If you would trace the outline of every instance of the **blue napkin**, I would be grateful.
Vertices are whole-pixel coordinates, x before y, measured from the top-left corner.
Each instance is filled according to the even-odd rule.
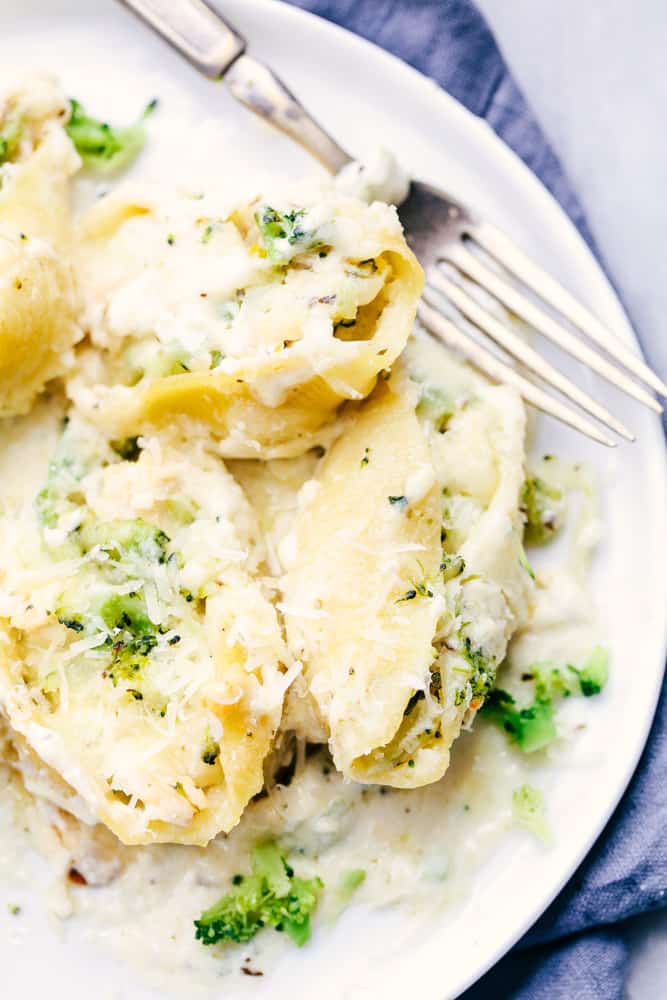
[[[650,739],[628,791],[585,863],[551,907],[512,952],[465,994],[465,1000],[623,1000],[629,955],[621,922],[632,916],[667,904],[667,786],[663,773],[667,764],[667,686],[663,692]],[[297,5],[351,29],[392,52],[437,81],[473,113],[483,118],[538,176],[563,207],[594,251],[595,247],[579,202],[502,58],[495,41],[484,20],[469,0],[290,0]]]

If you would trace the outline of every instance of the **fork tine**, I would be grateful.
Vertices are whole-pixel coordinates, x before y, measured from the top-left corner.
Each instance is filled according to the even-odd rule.
[[[478,368],[495,381],[513,385],[525,400],[538,409],[552,416],[595,441],[608,447],[616,447],[616,442],[602,434],[592,423],[581,417],[571,409],[547,394],[461,331],[454,323],[444,317],[422,299],[418,304],[417,311],[418,319],[429,332],[450,347],[457,350],[466,357]]]
[[[623,391],[656,412],[662,414],[662,407],[650,394],[572,333],[535,305],[522,293],[484,264],[461,243],[457,242],[445,248],[440,256],[454,265],[489,292],[513,312],[569,353]]]
[[[626,368],[661,395],[667,398],[667,385],[639,358],[563,287],[541,268],[532,261],[500,230],[488,223],[480,223],[470,229],[470,236],[520,280],[557,310]]]
[[[472,322],[521,363],[605,425],[629,441],[634,441],[635,437],[621,422],[547,362],[518,335],[496,319],[479,304],[463,287],[447,277],[435,267],[427,272],[427,288],[431,285],[440,291]]]

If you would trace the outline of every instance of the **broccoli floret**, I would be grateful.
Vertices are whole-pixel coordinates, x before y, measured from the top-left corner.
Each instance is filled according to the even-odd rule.
[[[586,698],[599,694],[607,682],[608,676],[608,653],[603,647],[596,647],[585,662],[581,669],[572,666],[568,667],[577,676],[581,692]]]
[[[125,554],[137,555],[152,563],[164,563],[167,557],[166,547],[171,539],[160,529],[141,519],[122,521],[122,520],[99,523],[90,522],[83,525],[80,534],[80,542],[85,552],[98,545],[115,560],[120,562]]]
[[[12,160],[18,151],[23,133],[23,122],[21,114],[16,111],[12,111],[0,125],[0,166]]]
[[[79,102],[70,99],[71,114],[65,129],[86,166],[107,171],[114,171],[127,167],[140,151],[145,141],[145,132],[143,121],[157,106],[157,101],[150,101],[138,122],[131,126],[123,128],[115,128],[106,123],[90,116]]]
[[[461,644],[461,653],[471,668],[471,673],[468,680],[473,698],[485,698],[495,682],[496,674],[496,667],[493,657],[487,656],[481,647],[475,647],[469,637],[464,635],[464,631],[469,623],[463,623],[459,631],[459,640]]]
[[[212,738],[208,732],[204,741],[201,753],[201,758],[204,763],[212,767],[218,760],[220,753],[220,744]]]
[[[77,618],[72,616],[60,615],[58,618],[59,623],[63,625],[67,628],[76,632],[83,632],[85,625]]]
[[[532,665],[523,678],[534,682],[534,701],[522,709],[511,694],[498,688],[491,691],[482,710],[485,716],[505,730],[511,739],[523,752],[532,753],[549,745],[556,737],[556,729],[554,721],[554,707],[559,700],[578,693],[589,697],[600,693],[608,677],[608,653],[601,647],[596,647],[580,669],[568,664],[566,669],[559,667],[550,662]],[[571,679],[566,671],[574,675]]]
[[[344,907],[349,901],[358,888],[365,882],[367,872],[363,869],[351,869],[343,873],[336,892],[338,902]]]
[[[556,738],[556,733],[551,702],[536,701],[526,708],[519,708],[511,694],[501,689],[495,689],[490,692],[482,709],[485,716],[503,728],[520,750],[526,753],[532,753],[545,748]]]
[[[443,552],[440,567],[440,571],[445,582],[458,577],[465,571],[465,560],[459,555],[449,555]]]
[[[520,508],[525,516],[524,538],[527,544],[542,545],[551,540],[558,531],[561,525],[562,501],[562,492],[548,484],[538,477],[533,477],[526,480],[522,489],[520,501]]]
[[[553,701],[559,698],[567,698],[576,692],[572,678],[568,677],[563,670],[550,661],[532,665],[526,675],[526,679],[533,679],[535,683],[535,697],[537,701],[544,703]]]
[[[53,528],[57,527],[59,516],[63,506],[63,499],[54,486],[45,486],[37,495],[35,499],[35,509],[39,520],[46,528]]]
[[[137,461],[141,453],[141,448],[138,443],[138,436],[110,441],[110,446],[115,453],[119,455],[123,460],[133,462]]]
[[[450,397],[443,389],[435,386],[426,386],[422,391],[421,396],[416,409],[417,415],[431,422],[440,433],[444,432],[454,412],[454,406]]]
[[[547,820],[543,795],[539,790],[528,784],[524,784],[513,790],[512,801],[512,812],[514,822],[525,829],[547,845],[551,840],[551,831]]]
[[[333,894],[333,900],[332,915],[336,920],[345,908],[349,905],[352,898],[360,887],[365,881],[367,872],[363,869],[350,869],[343,873]]]
[[[76,420],[67,420],[64,430],[49,463],[47,483],[37,496],[35,502],[38,519],[46,528],[56,528],[62,515],[71,513],[82,504],[78,483],[101,461],[101,441],[95,430]]]
[[[195,937],[205,945],[212,945],[222,941],[247,942],[264,927],[272,927],[279,931],[285,931],[299,947],[310,938],[310,915],[317,904],[319,892],[323,884],[319,878],[308,880],[297,877],[281,855],[276,843],[268,842],[257,845],[253,850],[251,858],[252,873],[246,876],[236,875],[233,880],[233,888],[212,907],[202,913],[199,919],[195,921]]]
[[[139,637],[154,632],[154,626],[147,614],[145,603],[141,597],[136,594],[113,594],[100,606],[100,614],[106,626],[111,629],[116,628],[129,632],[133,637]]]
[[[314,249],[321,245],[314,232],[304,228],[305,209],[294,209],[283,214],[268,205],[264,205],[254,214],[264,247],[271,262],[277,265],[286,265],[296,256]]]

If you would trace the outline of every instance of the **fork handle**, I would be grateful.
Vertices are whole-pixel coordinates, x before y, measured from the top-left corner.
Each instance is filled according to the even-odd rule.
[[[325,168],[334,174],[353,159],[312,116],[272,70],[262,63],[247,55],[242,55],[231,67],[224,78],[233,96],[244,105],[297,142],[320,161]]]
[[[142,19],[168,42],[203,74],[212,79],[219,79],[245,50],[246,44],[244,38],[200,0],[119,0]]]
[[[296,141],[319,160],[331,173],[335,173],[352,160],[348,153],[324,130],[270,68],[245,54],[246,44],[242,36],[201,0],[119,0],[140,17],[202,73],[211,79],[224,79],[235,99]]]

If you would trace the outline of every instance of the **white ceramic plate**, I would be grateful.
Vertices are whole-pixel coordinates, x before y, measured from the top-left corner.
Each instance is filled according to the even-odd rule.
[[[548,792],[557,843],[548,853],[530,844],[504,843],[472,882],[470,894],[452,914],[418,933],[409,912],[394,918],[390,937],[383,914],[353,913],[282,965],[275,979],[250,982],[252,997],[303,997],[399,1000],[417,993],[438,1000],[456,996],[503,954],[540,915],[589,850],[627,785],[647,736],[663,673],[667,590],[664,444],[658,420],[573,365],[570,373],[637,432],[638,443],[610,454],[545,419],[539,423],[538,448],[585,459],[594,465],[602,485],[606,539],[594,569],[594,584],[613,657],[612,678],[604,695],[591,709],[589,730],[577,743],[576,759],[562,764]],[[396,151],[409,171],[468,199],[543,262],[623,338],[637,345],[611,288],[578,234],[543,187],[490,130],[425,78],[368,43],[293,8],[267,0],[227,0],[223,8],[252,43],[253,52],[267,59],[349,149],[360,153],[381,144]],[[3,0],[0,16],[0,62],[53,70],[62,76],[68,91],[119,120],[134,115],[143,102],[157,93],[163,100],[162,115],[220,116],[237,125],[243,148],[302,173],[307,165],[304,155],[233,104],[222,86],[203,81],[170,50],[110,0]],[[7,999],[41,995],[78,1000],[85,997],[146,998],[164,995],[141,986],[128,968],[110,959],[75,932],[61,933],[48,922],[36,896],[32,906],[23,893],[24,912],[19,922],[0,910],[0,963]]]

